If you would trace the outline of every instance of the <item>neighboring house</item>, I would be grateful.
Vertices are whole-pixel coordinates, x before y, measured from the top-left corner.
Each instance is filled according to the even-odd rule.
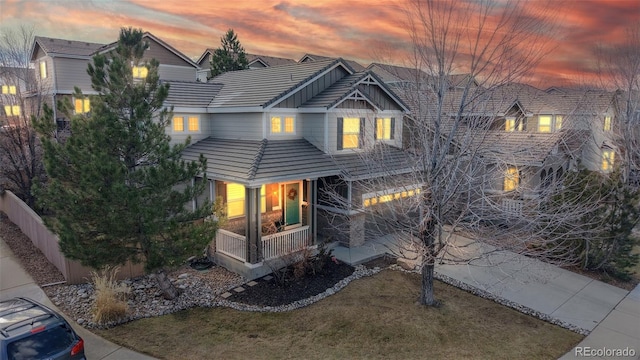
[[[297,62],[293,59],[246,53],[245,53],[248,63],[248,69],[256,69],[284,65],[289,65]],[[200,69],[198,71],[198,81],[206,82],[210,74],[210,65],[215,49],[207,48],[196,62]]]
[[[69,119],[56,108],[57,102],[66,99],[70,101],[72,107],[71,111],[75,114],[81,114],[91,111],[90,98],[74,99],[74,87],[79,88],[84,95],[94,95],[98,94],[91,88],[91,79],[87,72],[87,68],[94,55],[101,53],[107,53],[115,48],[118,43],[101,44],[36,36],[31,53],[31,60],[35,68],[36,78],[40,81],[44,100],[54,111],[54,116],[60,132],[69,132]],[[186,56],[162,40],[147,32],[142,37],[150,44],[145,53],[145,59],[155,58],[160,63],[158,72],[161,80],[172,80],[195,81],[198,66]],[[134,77],[146,77],[146,67],[138,66],[133,69]]]
[[[364,194],[353,186],[358,179],[389,174],[371,172],[373,164],[364,163],[359,153],[382,148],[389,154],[386,160],[401,172],[408,167],[402,147],[402,115],[409,109],[371,72],[357,73],[342,59],[285,65],[225,73],[205,83],[171,83],[167,106],[174,106],[174,117],[169,132],[176,141],[188,135],[196,141],[182,153],[185,160],[196,160],[202,153],[207,160],[206,180],[210,191],[195,203],[221,197],[226,206],[228,221],[218,233],[212,247],[216,261],[252,279],[271,271],[263,262],[316,243],[321,239],[329,237],[351,246],[361,245],[365,239],[361,229],[365,221],[362,212],[345,210],[344,201],[359,207],[376,194]],[[327,226],[332,214],[347,215],[346,231],[337,236]],[[324,188],[331,185],[341,186],[344,190],[341,204],[325,199]]]
[[[93,55],[103,44],[67,40],[36,36],[31,53],[31,60],[34,66],[36,77],[42,85],[41,90],[44,102],[53,109],[56,122],[60,131],[68,130],[68,119],[56,107],[57,102],[67,98],[74,104],[76,100],[72,98],[74,91],[74,87],[78,87],[84,94],[91,95],[96,94],[91,87],[91,80],[86,70]],[[78,99],[79,105],[76,110],[81,113],[91,108],[87,99]]]
[[[329,57],[317,55],[310,54],[306,54],[297,62],[301,63],[305,63],[317,61],[335,60],[339,58],[333,57]],[[342,60],[345,62],[353,69],[357,72],[361,72],[366,70],[365,67],[355,61],[351,60]]]

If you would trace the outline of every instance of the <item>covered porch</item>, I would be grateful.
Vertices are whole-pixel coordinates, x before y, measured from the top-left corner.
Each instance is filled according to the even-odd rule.
[[[331,175],[336,175],[338,171],[331,158],[304,139],[286,140],[240,140],[207,138],[190,146],[183,151],[183,159],[194,160],[203,155],[207,160],[206,178],[209,184],[208,200],[222,199],[227,214],[227,220],[218,231],[209,248],[209,253],[215,262],[250,279],[256,278],[270,273],[268,261],[317,244],[317,179]]]

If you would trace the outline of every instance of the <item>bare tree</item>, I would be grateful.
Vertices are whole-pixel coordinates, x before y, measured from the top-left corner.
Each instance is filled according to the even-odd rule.
[[[493,254],[505,249],[558,259],[570,263],[577,262],[569,248],[574,244],[546,240],[539,235],[550,227],[560,226],[548,220],[555,218],[540,209],[540,184],[522,180],[540,176],[540,168],[526,163],[527,157],[540,151],[541,147],[551,149],[568,141],[561,132],[536,136],[517,132],[526,128],[526,114],[517,114],[517,96],[510,84],[527,76],[550,49],[545,39],[555,31],[555,19],[548,4],[537,2],[535,7],[526,7],[523,1],[476,1],[412,0],[407,11],[409,28],[414,48],[411,70],[399,75],[393,87],[412,111],[404,120],[403,139],[407,162],[399,167],[397,161],[387,162],[396,150],[388,146],[378,145],[359,154],[361,163],[369,167],[370,178],[353,183],[352,201],[346,201],[339,191],[330,191],[330,201],[343,203],[349,210],[364,212],[367,218],[365,229],[368,239],[391,233],[398,243],[395,251],[401,256],[417,260],[422,276],[421,305],[436,305],[433,286],[434,268],[437,263],[473,264],[490,258]],[[555,192],[556,172],[548,180],[547,193]],[[505,132],[505,126],[517,129],[511,133]],[[506,119],[513,112],[513,124]],[[469,235],[464,238],[458,237],[456,233]],[[572,209],[581,213],[585,209]]]
[[[601,45],[597,47],[596,51],[602,83],[606,87],[616,89],[616,122],[612,124],[614,137],[614,141],[621,151],[623,172],[627,176],[631,176],[633,182],[640,183],[640,24],[636,24],[626,29],[623,43],[612,45]]]
[[[42,84],[37,80],[31,65],[30,57],[34,39],[34,29],[26,27],[20,27],[16,29],[0,29],[0,83],[2,87],[0,98],[2,105],[0,120],[0,186],[12,190],[32,208],[36,200],[31,193],[31,189],[34,183],[40,181],[44,173],[42,162],[42,151],[37,134],[31,123],[31,117],[40,115],[42,100]]]

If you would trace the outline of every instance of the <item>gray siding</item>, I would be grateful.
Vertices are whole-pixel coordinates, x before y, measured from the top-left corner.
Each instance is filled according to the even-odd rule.
[[[161,80],[178,81],[187,81],[192,82],[196,80],[196,69],[192,67],[174,66],[167,66],[161,63],[158,70],[159,76]]]
[[[212,135],[211,123],[210,119],[211,115],[209,114],[195,114],[191,113],[174,112],[172,118],[176,116],[184,117],[185,125],[185,132],[174,132],[172,126],[172,122],[170,122],[168,128],[167,126],[166,132],[170,135],[172,144],[183,143],[190,135],[191,139],[191,144],[204,139]],[[187,120],[189,116],[198,116],[200,119],[200,130],[196,132],[192,132],[188,131],[187,124]]]
[[[303,137],[312,144],[321,150],[326,152],[324,146],[325,127],[324,124],[324,114],[301,114],[300,117],[301,121],[299,122],[303,123],[302,134]]]
[[[297,108],[332,85],[337,81],[349,74],[341,67],[337,67],[318,79],[286,99],[274,106],[280,108]]]
[[[395,110],[399,111],[402,110],[392,98],[382,90],[381,90],[379,86],[375,85],[360,84],[357,89],[366,94],[379,106],[384,110]]]
[[[262,113],[241,113],[237,114],[212,114],[211,119],[211,130],[210,135],[217,138],[251,140],[259,140],[263,139]]]
[[[191,67],[195,72],[195,67],[194,67],[182,58],[163,46],[153,40],[149,38],[144,38],[149,44],[149,48],[145,52],[145,58],[148,59],[154,58],[159,61],[160,64],[173,65],[182,66],[186,66]]]
[[[87,68],[89,63],[89,59],[54,58],[55,66],[55,77],[57,92],[68,93],[73,93],[75,86],[79,87],[84,92],[92,91],[91,84],[91,79],[87,72]]]

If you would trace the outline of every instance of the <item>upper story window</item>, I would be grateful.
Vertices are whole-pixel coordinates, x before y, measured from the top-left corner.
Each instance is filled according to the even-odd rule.
[[[42,60],[39,64],[40,73],[40,77],[43,79],[47,78],[47,66],[46,61]]]
[[[338,131],[337,142],[338,140],[337,148],[338,150],[347,149],[355,149],[362,148],[364,144],[363,136],[364,130],[364,118],[338,118]]]
[[[16,86],[12,85],[2,85],[1,90],[2,94],[15,95],[16,93]]]
[[[195,116],[189,116],[188,119],[188,130],[192,132],[196,132],[200,130],[199,127],[199,117]]]
[[[375,129],[375,140],[389,140],[394,139],[395,118],[376,118]]]
[[[142,79],[147,77],[148,73],[148,71],[147,67],[143,65],[144,66],[133,66],[132,69],[132,73],[134,78]]]
[[[505,172],[503,186],[503,191],[511,191],[516,190],[519,184],[520,180],[520,175],[517,167],[509,166]]]
[[[525,124],[523,119],[518,120],[514,117],[508,117],[506,118],[505,119],[505,131],[509,132],[520,131],[524,131],[525,129]]]
[[[18,105],[6,105],[5,104],[4,109],[6,116],[20,116],[21,112],[21,107]]]
[[[77,98],[75,99],[74,100],[74,108],[75,114],[79,114],[88,113],[90,110],[90,101],[88,98],[80,99],[82,98]]]
[[[604,119],[604,123],[603,130],[606,131],[611,131],[612,127],[612,117],[610,116],[605,116]]]
[[[563,118],[564,117],[560,115],[556,115],[555,118],[555,131],[560,131],[562,128]]]
[[[189,117],[181,116],[174,116],[172,119],[172,128],[173,132],[185,132],[185,130],[192,132],[200,132],[199,120],[199,116],[187,116]],[[186,117],[186,122],[185,120]]]
[[[295,134],[295,117],[291,116],[283,117],[277,116],[273,116],[270,123],[271,133],[274,134]]]
[[[608,171],[612,170],[614,165],[615,153],[612,149],[607,149],[602,151],[602,158],[601,169],[604,171]]]
[[[180,116],[174,116],[172,120],[172,128],[174,132],[184,132],[184,117]]]
[[[538,118],[538,132],[543,133],[550,133],[552,130],[552,116],[550,115],[540,115]]]

